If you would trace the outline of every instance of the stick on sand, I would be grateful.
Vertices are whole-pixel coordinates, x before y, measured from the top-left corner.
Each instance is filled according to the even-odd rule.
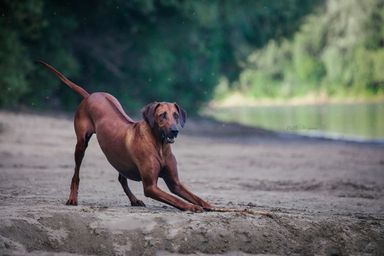
[[[221,208],[215,207],[210,209],[207,211],[218,212],[236,212],[246,214],[258,215],[265,216],[270,218],[274,218],[273,217],[272,213],[264,211],[256,211],[249,209],[244,209],[226,208]]]

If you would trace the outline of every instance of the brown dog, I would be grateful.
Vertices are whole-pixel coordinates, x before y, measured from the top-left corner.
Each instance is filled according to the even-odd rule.
[[[71,184],[71,189],[67,205],[77,205],[77,197],[79,185],[79,172],[81,163],[90,138],[95,132],[101,148],[109,162],[119,173],[118,179],[130,201],[132,206],[145,206],[143,202],[137,199],[128,186],[126,178],[137,181],[142,181],[145,196],[161,201],[182,210],[187,210],[200,213],[204,209],[212,209],[211,205],[192,193],[179,181],[176,160],[171,150],[171,146],[178,134],[179,128],[184,126],[186,118],[186,112],[175,103],[159,102],[150,103],[142,109],[143,121],[136,122],[127,116],[117,99],[107,93],[99,92],[90,94],[80,87],[72,82],[50,65],[40,60],[38,62],[42,64],[57,76],[72,89],[84,97],[75,114],[74,124],[77,140],[75,151],[75,170]],[[163,191],[156,185],[159,177],[163,178],[171,192],[187,200],[189,203]]]

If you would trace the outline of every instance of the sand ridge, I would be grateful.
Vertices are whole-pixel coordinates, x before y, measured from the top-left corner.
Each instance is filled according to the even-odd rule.
[[[273,212],[274,218],[237,213],[208,212],[195,214],[181,211],[144,197],[141,183],[128,181],[134,193],[147,204],[146,208],[131,207],[117,179],[117,172],[109,165],[93,136],[86,154],[80,174],[79,206],[65,206],[74,165],[73,154],[75,139],[72,121],[64,116],[47,116],[1,111],[0,119],[0,255],[125,255],[214,254],[237,255],[257,254],[338,255],[381,255],[384,251],[384,145],[336,142],[287,136],[262,130],[222,124],[205,120],[190,121],[180,135],[173,148],[178,161],[180,178],[194,192],[217,206]],[[166,191],[163,181],[159,180],[160,186]]]

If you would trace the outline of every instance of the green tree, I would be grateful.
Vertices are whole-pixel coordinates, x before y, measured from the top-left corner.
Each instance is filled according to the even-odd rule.
[[[280,40],[273,39],[263,48],[255,50],[249,57],[245,68],[242,72],[238,81],[237,90],[241,90],[245,94],[249,94],[255,97],[282,97],[304,95],[310,93],[326,92],[330,96],[346,96],[362,97],[384,94],[384,78],[383,74],[384,60],[384,4],[383,0],[369,0],[365,1],[353,0],[329,0],[313,14],[309,14],[296,33],[289,39]]]
[[[16,1],[4,0],[0,4],[0,87],[4,92],[0,97],[0,106],[5,107],[20,104],[27,106],[72,109],[79,103],[79,97],[63,85],[47,71],[33,63],[34,59],[42,58],[56,67],[71,79],[83,86],[89,91],[106,91],[116,96],[127,109],[135,109],[150,101],[158,100],[177,101],[185,108],[193,113],[211,98],[215,87],[222,75],[230,81],[237,80],[246,58],[255,48],[264,46],[270,39],[288,37],[296,30],[304,16],[316,5],[317,1],[303,0],[275,1],[230,0],[196,1],[149,0],[75,1],[44,0]]]

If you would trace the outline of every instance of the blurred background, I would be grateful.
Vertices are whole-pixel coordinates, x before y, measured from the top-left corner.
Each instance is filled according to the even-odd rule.
[[[76,1],[36,0],[25,1],[1,0],[0,8],[0,107],[4,109],[64,111],[72,112],[80,102],[80,97],[59,82],[57,78],[40,66],[35,64],[33,60],[40,58],[51,64],[89,92],[106,91],[117,97],[129,114],[136,114],[143,105],[152,101],[176,101],[192,115],[207,115],[223,121],[232,121],[282,131],[305,133],[310,135],[345,136],[361,139],[383,140],[384,134],[384,0],[288,0],[284,1],[252,0],[213,0],[209,1],[147,0]]]

